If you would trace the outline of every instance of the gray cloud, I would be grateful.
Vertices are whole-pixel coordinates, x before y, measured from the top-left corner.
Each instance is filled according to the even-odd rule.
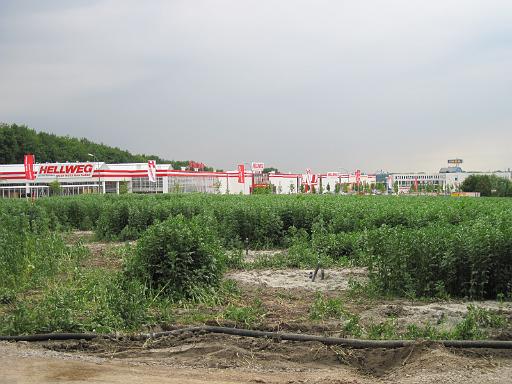
[[[462,156],[470,169],[506,168],[512,164],[508,143],[512,138],[512,73],[512,3],[505,1],[450,0],[441,2],[411,1],[234,1],[111,1],[64,1],[6,1],[0,7],[0,117],[1,121],[25,123],[39,130],[86,137],[139,152],[151,152],[173,159],[193,158],[228,169],[243,161],[260,160],[284,170],[299,171],[309,166],[315,170],[355,169],[434,170],[443,165],[447,157]]]

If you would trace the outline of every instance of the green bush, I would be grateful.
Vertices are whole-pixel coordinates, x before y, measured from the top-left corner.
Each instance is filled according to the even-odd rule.
[[[194,298],[194,295],[202,289],[217,286],[220,280],[225,261],[225,257],[217,237],[212,229],[214,225],[210,217],[198,216],[187,220],[182,214],[162,222],[154,225],[145,232],[138,242],[133,257],[128,261],[126,269],[127,276],[141,280],[151,289],[159,293],[176,299],[185,298]]]
[[[377,230],[367,231],[364,240],[364,245],[372,282],[380,291],[401,296],[420,297],[439,297],[444,298],[448,295],[475,298],[495,298],[500,294],[508,296],[512,290],[512,258],[512,218],[507,214],[493,216],[492,221],[483,218],[457,225],[435,223],[427,227],[415,229],[384,226]]]

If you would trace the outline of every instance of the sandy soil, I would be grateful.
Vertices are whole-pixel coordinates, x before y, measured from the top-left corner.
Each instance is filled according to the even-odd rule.
[[[311,270],[287,269],[238,271],[230,272],[226,277],[236,281],[252,296],[261,297],[266,304],[274,304],[275,310],[280,318],[288,323],[292,323],[307,314],[314,297],[307,293],[318,291],[333,296],[343,295],[350,287],[349,281],[363,282],[367,281],[367,272],[365,268],[325,269],[325,279],[312,282],[310,276]],[[512,302],[482,301],[443,301],[428,303],[419,301],[414,303],[404,300],[382,300],[378,302],[370,302],[357,305],[343,299],[345,305],[352,311],[360,316],[362,323],[378,323],[394,317],[399,330],[405,329],[410,324],[424,325],[429,324],[434,325],[440,330],[450,330],[467,315],[469,305],[491,310],[512,320]],[[295,300],[276,300],[271,297],[278,297],[284,293]],[[254,287],[260,287],[256,292],[250,292]]]
[[[468,311],[468,306],[472,305],[484,309],[491,310],[496,313],[502,314],[509,318],[512,318],[512,302],[481,301],[447,302],[423,303],[408,304],[402,301],[397,300],[393,303],[377,305],[367,310],[362,311],[360,314],[362,320],[380,320],[392,317],[396,318],[398,324],[405,328],[409,324],[430,324],[435,325],[442,329],[448,330],[454,327],[457,323],[461,321]]]
[[[162,339],[149,344],[95,341],[86,343],[78,341],[35,344],[17,343],[0,343],[1,383],[204,383],[328,383],[332,384],[357,383],[509,383],[512,376],[512,353],[508,351],[469,351],[449,350],[440,346],[421,344],[411,347],[392,350],[353,350],[325,346],[315,343],[274,342],[260,339],[247,339],[223,335],[189,335],[168,339]]]
[[[337,269],[326,269],[324,275],[324,281],[320,277],[319,273],[314,283],[310,277],[310,275],[314,270],[298,269],[255,270],[243,271],[237,271],[227,274],[227,277],[236,281],[243,283],[262,285],[275,288],[293,289],[297,288],[310,290],[333,291],[348,290],[350,281],[364,282],[366,279],[367,271],[363,268],[341,268]]]

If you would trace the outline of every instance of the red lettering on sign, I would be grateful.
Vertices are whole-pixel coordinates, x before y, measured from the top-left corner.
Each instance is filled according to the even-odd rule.
[[[94,170],[94,165],[90,163],[59,163],[55,164],[48,164],[39,166],[38,175],[42,176],[47,175],[49,176],[64,177],[74,176],[79,177],[91,177]]]
[[[66,168],[65,173],[75,173],[77,168],[77,166],[75,165],[67,165]]]

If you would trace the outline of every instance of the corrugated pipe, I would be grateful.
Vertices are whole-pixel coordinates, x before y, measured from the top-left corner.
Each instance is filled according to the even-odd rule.
[[[371,340],[351,339],[303,334],[274,332],[253,330],[214,326],[200,326],[196,327],[188,327],[170,331],[153,333],[141,334],[126,337],[138,340],[154,339],[158,338],[186,333],[211,333],[226,334],[238,336],[262,338],[272,339],[278,341],[286,340],[291,341],[308,342],[312,341],[322,343],[328,345],[337,345],[355,349],[374,348],[397,348],[409,346],[414,344],[418,341],[412,340]],[[14,336],[0,336],[0,341],[39,341],[80,339],[89,340],[97,338],[111,338],[115,339],[120,337],[119,335],[107,334],[85,333],[50,333],[48,334],[22,335]],[[512,341],[484,340],[427,340],[435,344],[441,344],[447,347],[462,348],[512,349]]]

